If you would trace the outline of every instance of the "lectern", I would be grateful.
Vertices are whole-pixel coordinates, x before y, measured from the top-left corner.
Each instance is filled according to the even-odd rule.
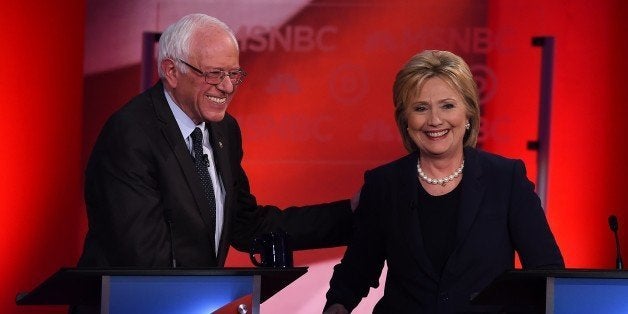
[[[496,305],[502,308],[498,313],[541,313],[556,314],[603,313],[607,314],[620,313],[628,313],[628,271],[595,270],[589,269],[568,269],[564,270],[514,270],[506,272],[495,280],[485,289],[472,300],[472,304],[481,305]]]
[[[143,313],[191,313],[208,314],[223,308],[233,301],[245,298],[251,303],[247,313],[260,313],[259,304],[307,272],[307,266],[283,269],[265,268],[220,268],[198,269],[103,269],[77,268],[62,268],[30,292],[17,294],[16,303],[20,305],[99,305],[102,313],[110,314]]]

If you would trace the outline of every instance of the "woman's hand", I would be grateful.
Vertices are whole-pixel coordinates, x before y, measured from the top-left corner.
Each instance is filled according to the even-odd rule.
[[[349,313],[345,307],[341,304],[333,304],[322,313],[325,314],[347,314]]]

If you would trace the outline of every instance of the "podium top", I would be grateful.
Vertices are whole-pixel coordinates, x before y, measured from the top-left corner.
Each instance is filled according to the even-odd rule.
[[[307,267],[297,267],[284,269],[268,268],[216,268],[194,269],[181,268],[173,269],[108,268],[62,268],[51,276],[30,292],[19,293],[16,298],[16,305],[98,305],[101,295],[102,276],[261,276],[261,284],[260,302],[263,302],[288,285],[307,272]]]

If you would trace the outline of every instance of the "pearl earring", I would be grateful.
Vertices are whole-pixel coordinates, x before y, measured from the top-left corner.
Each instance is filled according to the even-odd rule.
[[[468,121],[465,125],[465,129],[468,130],[469,130],[471,126],[469,122]]]

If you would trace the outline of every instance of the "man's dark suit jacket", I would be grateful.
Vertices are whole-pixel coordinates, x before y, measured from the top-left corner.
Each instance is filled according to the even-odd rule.
[[[354,235],[340,264],[336,266],[327,296],[328,304],[339,303],[352,310],[367,293],[369,288],[378,286],[378,279],[385,260],[388,266],[384,295],[374,309],[374,313],[453,313],[467,310],[469,299],[484,288],[496,277],[506,270],[514,268],[514,251],[518,252],[524,268],[563,268],[564,264],[561,254],[547,223],[539,198],[535,193],[533,185],[526,177],[523,161],[508,159],[466,147],[464,151],[465,164],[463,177],[461,181],[461,203],[457,220],[456,243],[440,277],[434,269],[424,249],[418,213],[418,192],[419,184],[416,171],[418,153],[414,153],[391,163],[366,172],[360,203],[355,214]]]
[[[173,252],[180,267],[208,267],[224,265],[229,245],[247,251],[252,236],[282,229],[291,235],[295,249],[336,246],[346,242],[351,231],[352,217],[349,200],[282,210],[271,206],[258,206],[255,197],[250,193],[248,179],[241,165],[243,154],[240,129],[235,119],[227,114],[221,122],[209,124],[217,169],[225,189],[224,218],[223,232],[216,257],[213,247],[214,237],[208,224],[208,205],[190,153],[165,98],[161,82],[133,99],[110,118],[103,128],[91,155],[86,169],[85,194],[89,227],[79,267],[117,267],[121,266],[170,267]],[[167,222],[171,220],[172,234]],[[172,251],[171,240],[175,244]]]

